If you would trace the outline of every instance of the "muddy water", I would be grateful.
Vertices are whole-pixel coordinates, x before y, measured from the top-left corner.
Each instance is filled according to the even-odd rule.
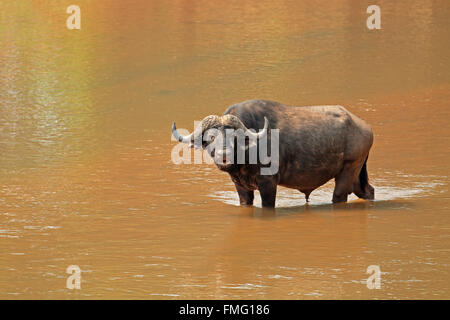
[[[280,1],[255,2],[177,1],[134,1],[79,1],[82,15],[81,30],[65,29],[67,1],[1,1],[0,16],[0,297],[35,299],[135,298],[142,299],[245,298],[285,299],[350,298],[450,298],[449,132],[450,106],[450,6],[448,1],[377,1],[381,8],[382,29],[371,31],[365,27],[367,1]],[[191,130],[194,120],[223,112],[228,105],[252,98],[265,98],[296,105],[341,104],[370,123],[375,131],[375,141],[368,163],[370,179],[376,190],[376,202],[353,200],[347,204],[331,206],[332,182],[313,192],[309,206],[296,190],[280,189],[275,212],[261,211],[259,197],[254,208],[240,208],[229,177],[208,164],[176,165],[171,161],[170,123],[175,119],[179,127]],[[77,264],[82,270],[81,290],[66,289],[66,267]],[[366,285],[368,265],[378,265],[381,270],[381,290],[369,290]]]

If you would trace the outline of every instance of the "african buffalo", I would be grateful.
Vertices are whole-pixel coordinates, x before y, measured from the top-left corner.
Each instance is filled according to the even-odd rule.
[[[295,189],[305,194],[307,202],[311,192],[334,177],[335,181],[332,203],[345,202],[352,192],[360,198],[374,200],[374,188],[369,184],[366,164],[373,141],[373,134],[370,126],[361,119],[340,106],[310,106],[296,107],[265,100],[249,100],[229,107],[222,116],[207,116],[194,132],[187,136],[183,136],[178,133],[174,122],[172,128],[172,134],[179,141],[193,145],[197,135],[206,135],[207,130],[214,129],[225,137],[225,129],[243,130],[247,137],[257,140],[257,146],[261,143],[260,139],[265,139],[268,144],[274,143],[271,132],[278,128],[278,159],[272,160],[277,162],[278,171],[268,175],[261,174],[261,169],[269,165],[261,163],[259,157],[256,163],[240,163],[235,161],[237,144],[232,143],[223,148],[214,145],[219,139],[202,139],[200,143],[203,148],[213,147],[210,153],[219,169],[229,173],[238,193],[241,205],[253,205],[254,190],[259,190],[263,207],[275,207],[277,185]],[[245,149],[248,153],[250,139],[245,139]]]

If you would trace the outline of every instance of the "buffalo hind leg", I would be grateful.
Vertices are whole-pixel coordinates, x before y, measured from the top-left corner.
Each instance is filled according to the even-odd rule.
[[[369,184],[367,183],[362,189],[359,179],[358,179],[354,182],[353,187],[353,193],[360,198],[368,200],[374,200],[374,195],[375,191],[373,187]]]
[[[245,189],[240,186],[236,184],[235,185],[235,186],[239,196],[240,204],[245,206],[249,206],[253,205],[254,195],[254,191]]]
[[[353,193],[360,198],[368,200],[374,200],[374,195],[375,191],[374,189],[369,183],[367,168],[366,161],[367,163],[367,158],[360,171],[359,176],[354,182],[353,187]]]
[[[343,168],[339,174],[335,178],[335,187],[332,200],[333,203],[346,202],[349,194],[353,192],[353,185],[358,176],[362,166],[363,162],[359,161],[352,162],[346,162]]]

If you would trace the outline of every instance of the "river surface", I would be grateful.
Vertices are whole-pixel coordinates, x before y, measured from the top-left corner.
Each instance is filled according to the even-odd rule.
[[[381,30],[368,30],[366,25],[368,1],[182,1],[72,1],[81,7],[81,30],[66,29],[68,1],[3,1],[0,6],[0,298],[9,299],[336,299],[450,299],[450,101],[450,4],[448,0],[376,1],[381,9]],[[368,162],[369,178],[376,191],[376,201],[366,202],[352,196],[349,203],[332,206],[332,181],[312,193],[309,206],[298,191],[279,188],[276,211],[262,211],[258,193],[254,208],[240,208],[230,177],[210,164],[174,164],[170,156],[176,144],[171,138],[171,123],[190,131],[205,115],[222,113],[229,105],[253,98],[274,100],[291,105],[341,104],[370,123],[376,136]],[[81,290],[66,288],[67,267],[74,264],[81,269]],[[370,290],[366,284],[368,266],[380,266],[381,288]]]

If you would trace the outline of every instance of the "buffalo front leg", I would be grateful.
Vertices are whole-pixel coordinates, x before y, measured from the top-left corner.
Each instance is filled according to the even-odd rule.
[[[277,189],[277,185],[275,181],[271,178],[267,177],[261,177],[261,178],[257,180],[258,189],[260,193],[262,203],[262,207],[269,207],[274,208],[275,206],[276,195]]]
[[[249,206],[253,205],[254,195],[254,191],[245,189],[242,187],[236,184],[235,185],[236,189],[238,193],[240,202],[240,205]]]

